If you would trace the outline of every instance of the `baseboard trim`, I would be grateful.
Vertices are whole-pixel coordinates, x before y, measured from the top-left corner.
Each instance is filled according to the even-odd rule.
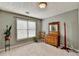
[[[78,50],[74,48],[70,48],[71,50],[77,53],[79,53],[79,50]]]
[[[79,53],[79,50],[72,47],[68,47],[67,46],[68,50],[72,50],[74,52]],[[60,48],[62,48],[64,46],[61,44]]]
[[[32,41],[33,42],[28,42],[15,45],[14,46],[10,46],[10,49],[12,49],[23,46],[27,44],[30,44],[34,42]],[[1,50],[0,48],[0,53],[6,50],[4,49],[6,48],[2,48]],[[7,49],[7,51],[8,51],[8,50]]]
[[[75,52],[79,53],[79,50],[75,49],[72,50],[77,51]]]

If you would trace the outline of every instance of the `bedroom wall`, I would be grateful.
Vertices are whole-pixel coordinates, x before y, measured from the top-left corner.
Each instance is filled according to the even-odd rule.
[[[79,41],[79,4],[78,6],[78,43]],[[78,44],[79,46],[79,43]]]
[[[48,33],[48,23],[53,22],[59,21],[60,23],[60,29],[61,39],[61,43],[63,46],[64,34],[64,27],[63,23],[66,22],[67,30],[67,43],[69,47],[79,50],[78,42],[79,44],[78,37],[78,9],[74,9],[76,10],[69,11],[55,16],[47,18],[48,19],[44,19],[42,25],[43,25],[42,30],[42,31],[46,31],[44,32]]]
[[[17,14],[4,11],[0,11],[0,48],[3,48],[4,46],[4,41],[5,43],[4,38],[4,34],[3,34],[6,28],[6,25],[10,25],[8,26],[12,25],[11,36],[11,45],[19,44],[19,43],[31,41],[31,39],[27,39],[22,41],[17,41],[16,38],[16,21],[15,17],[19,17],[27,19],[36,21],[37,23],[37,31],[38,33],[41,29],[41,25],[40,27],[41,23],[40,19],[30,17],[26,16],[24,16]]]

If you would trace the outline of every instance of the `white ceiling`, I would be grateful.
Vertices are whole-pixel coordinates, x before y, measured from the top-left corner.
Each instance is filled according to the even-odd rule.
[[[30,16],[42,19],[50,17],[58,14],[66,12],[71,10],[79,8],[78,7],[78,2],[47,2],[48,6],[47,4],[47,8],[43,9],[40,9],[38,6],[38,2],[0,2],[0,9],[13,12],[21,14]],[[29,14],[25,13],[28,12],[29,12]]]

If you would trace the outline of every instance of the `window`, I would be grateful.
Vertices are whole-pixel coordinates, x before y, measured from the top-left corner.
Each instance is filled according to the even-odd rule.
[[[28,38],[36,36],[36,22],[34,21],[28,21],[23,19],[17,18],[17,40],[22,40],[20,39]]]
[[[36,27],[36,23],[31,21],[28,21],[28,35],[29,33],[28,37],[34,37],[36,33],[36,29],[35,31]]]

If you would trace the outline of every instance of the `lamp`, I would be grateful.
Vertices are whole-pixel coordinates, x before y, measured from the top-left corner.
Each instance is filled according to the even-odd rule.
[[[38,6],[40,7],[38,8],[46,8],[47,7],[47,3],[45,2],[40,2]]]

